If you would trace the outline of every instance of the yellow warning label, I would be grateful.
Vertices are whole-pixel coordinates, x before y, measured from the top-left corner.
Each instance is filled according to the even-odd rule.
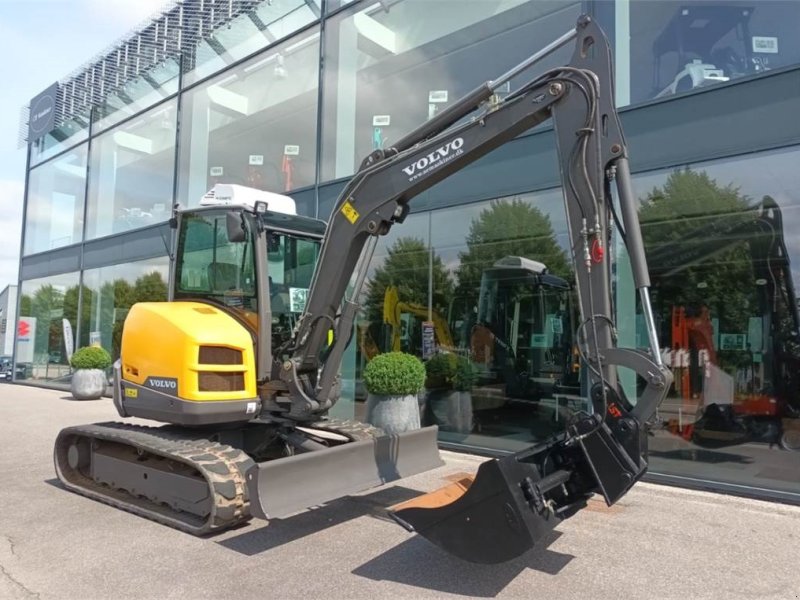
[[[352,205],[348,199],[341,208],[341,212],[347,219],[351,224],[355,224],[359,217],[360,216],[358,212]]]
[[[138,390],[134,388],[125,388],[125,396],[128,397],[133,398],[137,398],[138,396]]]

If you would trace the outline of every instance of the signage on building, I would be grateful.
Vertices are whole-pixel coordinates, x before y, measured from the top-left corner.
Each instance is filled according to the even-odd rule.
[[[58,83],[54,83],[49,87],[31,100],[28,125],[28,143],[33,142],[51,131],[55,125],[55,113],[58,90]]]
[[[36,317],[20,317],[18,321],[17,330],[16,363],[33,363],[36,329]]]

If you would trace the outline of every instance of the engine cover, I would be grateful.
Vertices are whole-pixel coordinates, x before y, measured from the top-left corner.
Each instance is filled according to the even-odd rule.
[[[163,422],[185,425],[198,425],[248,421],[260,412],[260,401],[257,394],[254,348],[251,333],[233,317],[211,305],[194,302],[135,303],[126,319],[122,336],[121,358],[115,366],[114,402],[120,415],[154,419]]]

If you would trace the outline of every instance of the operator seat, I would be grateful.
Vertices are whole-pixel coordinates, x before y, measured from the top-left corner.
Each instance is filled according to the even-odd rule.
[[[237,265],[231,263],[217,262],[211,262],[207,268],[207,275],[211,292],[221,293],[239,287]]]
[[[284,284],[275,284],[271,276],[268,276],[271,308],[273,314],[282,314],[290,312],[290,304],[289,293]]]

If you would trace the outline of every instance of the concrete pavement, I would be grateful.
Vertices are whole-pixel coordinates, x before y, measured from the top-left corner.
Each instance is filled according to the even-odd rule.
[[[0,386],[0,422],[3,428],[0,474],[0,598],[307,598],[520,598],[550,600],[578,598],[764,598],[787,600],[800,599],[800,579],[797,556],[800,539],[800,508],[640,483],[611,510],[598,503],[560,525],[547,542],[516,560],[499,566],[472,565],[452,558],[385,518],[384,507],[441,485],[449,474],[474,470],[482,458],[444,452],[446,467],[276,522],[253,521],[244,527],[205,539],[196,538],[63,490],[55,480],[51,456],[53,441],[60,427],[117,418],[109,399],[75,403],[63,392],[6,384]]]

